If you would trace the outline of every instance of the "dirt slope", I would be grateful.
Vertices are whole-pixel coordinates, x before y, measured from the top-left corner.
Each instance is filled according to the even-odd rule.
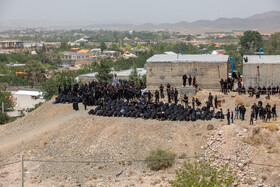
[[[12,123],[0,127],[0,165],[19,159],[20,153],[24,153],[26,159],[40,160],[40,162],[25,161],[25,180],[26,186],[57,186],[62,185],[71,186],[75,185],[118,186],[168,186],[168,180],[174,178],[174,169],[180,167],[185,159],[177,160],[174,167],[165,171],[155,172],[150,171],[142,161],[151,149],[160,147],[174,151],[178,157],[202,155],[205,151],[207,155],[218,154],[222,159],[232,155],[232,159],[244,160],[248,156],[247,162],[252,161],[269,164],[280,164],[278,160],[280,143],[277,138],[280,134],[279,130],[270,131],[261,127],[261,122],[253,126],[248,126],[248,122],[235,121],[235,125],[225,126],[225,121],[214,120],[205,122],[201,121],[193,122],[177,122],[123,118],[115,118],[91,116],[81,106],[79,111],[73,111],[71,105],[53,105],[50,101],[26,116]],[[244,170],[240,174],[242,178],[242,183],[254,185],[276,185],[277,171],[280,175],[280,171],[276,168],[258,167],[247,165],[242,168],[237,167],[238,163],[232,166],[239,170]],[[0,167],[0,186],[18,186],[20,174],[20,162],[6,166]],[[221,99],[225,99],[223,105],[224,109],[233,108],[237,100],[241,100],[249,106],[256,101],[252,98],[236,96],[232,94],[225,96],[217,92]],[[244,140],[254,140],[254,128],[260,128],[258,135],[261,141],[256,145]],[[197,94],[201,101],[205,102],[208,92],[204,91]],[[207,130],[207,124],[212,124],[215,129],[211,131]],[[48,162],[52,160],[77,161],[75,162]],[[274,97],[271,102],[279,102],[278,97]],[[91,162],[78,162],[80,161],[93,161]],[[273,172],[273,176],[268,175]],[[247,120],[249,115],[247,111]],[[218,134],[222,131],[222,135]],[[244,172],[247,176],[243,176]]]

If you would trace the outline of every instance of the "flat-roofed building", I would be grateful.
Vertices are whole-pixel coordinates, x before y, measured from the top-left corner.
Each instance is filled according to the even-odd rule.
[[[147,88],[151,90],[159,89],[160,84],[163,84],[165,87],[169,82],[172,87],[180,88],[182,85],[182,77],[185,73],[188,76],[195,76],[197,81],[200,88],[211,89],[216,89],[220,88],[219,80],[228,78],[228,60],[229,56],[225,55],[180,55],[174,54],[169,52],[168,54],[155,55],[148,59],[146,64],[147,78]]]
[[[15,41],[0,41],[0,49],[20,49],[24,47],[24,42],[20,41],[19,41],[13,40]]]
[[[243,56],[248,58],[247,62],[243,62],[243,82],[246,89],[250,86],[256,88],[260,86],[261,87],[275,86],[280,85],[280,81],[279,77],[280,73],[280,55],[262,55],[261,58],[257,55],[247,55]]]

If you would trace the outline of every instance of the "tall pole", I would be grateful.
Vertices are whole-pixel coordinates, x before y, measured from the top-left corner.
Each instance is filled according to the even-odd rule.
[[[20,155],[21,165],[21,183],[20,187],[24,187],[24,155],[22,154]]]
[[[264,48],[260,48],[259,51],[259,59],[261,59],[261,52],[263,49]]]
[[[231,79],[233,76],[233,72],[234,58],[232,57],[228,58],[232,60],[231,74]]]

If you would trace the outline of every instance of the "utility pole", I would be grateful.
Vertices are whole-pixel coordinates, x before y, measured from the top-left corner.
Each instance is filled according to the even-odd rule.
[[[21,165],[21,182],[20,187],[24,187],[24,155],[22,154],[20,155]]]

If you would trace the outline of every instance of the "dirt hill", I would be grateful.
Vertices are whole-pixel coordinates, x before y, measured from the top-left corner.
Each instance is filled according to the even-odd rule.
[[[75,185],[96,186],[168,186],[168,180],[174,179],[174,170],[180,167],[184,161],[187,161],[186,157],[190,157],[203,155],[216,157],[215,162],[221,164],[228,163],[237,170],[243,186],[249,185],[256,186],[277,186],[280,182],[280,167],[272,167],[267,165],[280,166],[279,156],[280,142],[279,122],[271,122],[264,125],[260,120],[253,126],[248,126],[249,112],[246,115],[247,120],[243,122],[239,120],[235,121],[234,125],[225,125],[227,121],[221,121],[214,119],[210,121],[180,122],[149,120],[127,118],[103,117],[88,115],[81,105],[78,112],[72,110],[72,105],[64,104],[53,104],[49,101],[26,116],[12,123],[0,126],[0,165],[19,160],[21,152],[25,158],[24,166],[26,186],[71,186]],[[143,161],[149,151],[158,147],[171,150],[176,153],[177,157],[174,167],[160,172],[154,172],[148,169]],[[20,162],[0,167],[0,186],[18,186],[20,181]],[[222,105],[224,111],[228,108],[233,109],[237,102],[243,102],[250,112],[250,106],[258,100],[246,96],[238,96],[234,93],[227,95],[219,93],[211,93],[224,101]],[[201,101],[205,102],[208,95],[208,91],[200,91],[197,96]],[[274,97],[268,102],[280,104],[278,95]],[[206,130],[209,124],[214,126],[214,130]],[[265,105],[267,101],[262,97]]]

